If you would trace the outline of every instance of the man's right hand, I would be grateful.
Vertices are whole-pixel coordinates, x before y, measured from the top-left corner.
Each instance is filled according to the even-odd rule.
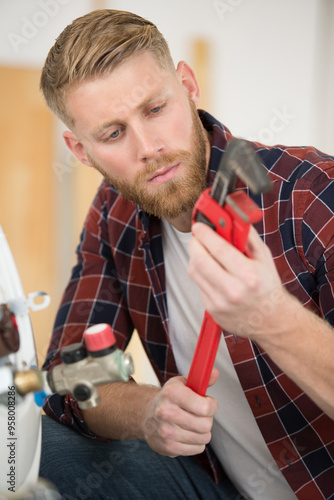
[[[178,376],[169,380],[155,396],[147,407],[147,411],[142,424],[144,437],[149,446],[158,453],[172,457],[181,455],[185,456],[198,454],[204,451],[205,447],[211,440],[211,430],[213,423],[213,417],[219,408],[216,400],[210,397],[198,395],[186,386],[186,377]],[[213,385],[219,377],[219,370],[213,369],[209,385]]]

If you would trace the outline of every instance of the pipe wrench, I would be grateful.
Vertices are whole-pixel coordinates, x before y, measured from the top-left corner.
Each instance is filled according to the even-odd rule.
[[[249,143],[242,139],[233,138],[229,141],[220,163],[212,188],[207,188],[201,195],[195,205],[192,216],[193,222],[203,222],[213,228],[216,232],[248,257],[251,257],[246,245],[251,224],[262,219],[262,211],[254,201],[243,191],[235,191],[236,182],[239,177],[250,189],[255,194],[263,193],[271,190],[271,183],[258,155]],[[220,341],[222,330],[209,313],[205,312],[194,355],[188,376],[186,385],[199,394],[205,396]]]

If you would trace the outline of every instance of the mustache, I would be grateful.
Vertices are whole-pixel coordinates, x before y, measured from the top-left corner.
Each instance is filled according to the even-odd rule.
[[[140,173],[142,174],[139,176],[145,178],[146,176],[154,174],[159,168],[163,167],[167,167],[176,163],[184,162],[189,160],[191,156],[190,153],[184,150],[181,150],[176,153],[170,154],[163,154],[155,160],[150,160],[146,163],[144,171]]]

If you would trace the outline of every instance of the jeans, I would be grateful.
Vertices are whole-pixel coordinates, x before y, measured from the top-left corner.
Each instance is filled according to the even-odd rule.
[[[176,499],[185,500],[205,499],[242,500],[242,498],[227,477],[217,486],[213,480],[192,457],[183,457],[171,458],[159,455],[150,449],[145,441],[135,439],[131,440],[113,441],[109,443],[94,440],[81,436],[73,430],[46,416],[42,416],[42,442],[40,475],[53,483],[59,491],[63,500],[120,500],[172,500]]]

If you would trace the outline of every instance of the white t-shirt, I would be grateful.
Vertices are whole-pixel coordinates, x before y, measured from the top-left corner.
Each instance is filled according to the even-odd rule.
[[[222,335],[215,364],[220,373],[219,379],[214,386],[208,389],[207,394],[217,399],[220,408],[214,418],[211,445],[226,472],[242,495],[253,500],[296,500],[296,497],[278,467],[267,447],[243,392]],[[162,238],[166,276],[166,284],[170,339],[172,344],[177,367],[180,374],[184,375],[188,374],[203,319],[204,309],[199,290],[187,273],[189,257],[188,244],[191,238],[191,233],[182,233],[165,221],[162,222]]]

